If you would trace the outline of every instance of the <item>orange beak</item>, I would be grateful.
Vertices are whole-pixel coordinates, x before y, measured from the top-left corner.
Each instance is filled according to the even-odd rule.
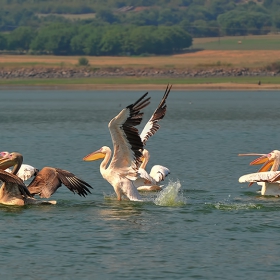
[[[94,152],[89,154],[82,159],[85,161],[92,161],[104,158],[105,156],[106,155],[99,150],[98,150]]]

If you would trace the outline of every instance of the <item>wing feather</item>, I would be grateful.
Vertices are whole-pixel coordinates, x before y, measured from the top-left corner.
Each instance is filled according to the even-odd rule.
[[[114,169],[127,169],[128,173],[133,170],[137,170],[141,163],[141,158],[142,154],[141,151],[143,148],[143,144],[140,137],[138,129],[135,127],[141,123],[143,116],[143,112],[140,111],[147,106],[150,102],[150,98],[146,98],[148,92],[135,102],[135,103],[128,106],[124,109],[115,117],[111,120],[108,126],[110,131],[111,136],[114,148],[114,154],[111,162],[110,167]]]
[[[49,167],[44,167],[33,180],[28,187],[29,191],[34,195],[37,194],[41,196],[39,197],[45,198],[49,198],[62,184],[66,186],[72,192],[84,197],[91,192],[90,192],[89,188],[93,188],[90,185],[69,171],[57,168]]]
[[[251,183],[256,182],[267,182],[272,183],[270,182],[275,182],[280,179],[280,172],[278,171],[270,171],[266,172],[260,172],[247,174],[240,177],[239,180],[240,183],[249,182]]]
[[[17,176],[13,174],[0,169],[0,180],[6,184],[7,186],[15,188],[16,187],[17,187],[21,195],[23,195],[25,198],[30,197],[32,196],[22,180]]]
[[[145,126],[140,135],[140,137],[144,145],[145,145],[148,139],[152,136],[159,130],[160,126],[158,122],[165,116],[166,110],[167,109],[166,100],[169,94],[172,87],[172,85],[168,86],[170,85],[168,84],[165,91],[164,95],[156,110],[155,110],[153,114]]]

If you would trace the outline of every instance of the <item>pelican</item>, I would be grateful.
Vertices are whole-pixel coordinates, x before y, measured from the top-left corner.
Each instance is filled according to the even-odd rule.
[[[140,124],[142,120],[143,114],[141,110],[147,106],[150,102],[150,97],[147,98],[148,92],[135,102],[136,103],[130,105],[125,108],[109,122],[108,126],[111,136],[114,149],[113,156],[110,148],[106,146],[101,147],[100,149],[88,155],[83,158],[84,161],[91,161],[99,159],[103,159],[100,165],[100,172],[103,178],[111,184],[117,196],[117,200],[121,200],[123,196],[132,201],[142,201],[141,197],[137,189],[134,184],[134,182],[137,178],[137,170],[140,168],[143,147],[143,143],[140,137],[139,132],[136,126]],[[111,161],[109,165],[110,158]]]
[[[93,188],[87,183],[80,179],[69,171],[51,167],[45,167],[39,171],[27,188],[21,179],[15,175],[19,170],[23,161],[23,157],[20,153],[14,152],[10,153],[4,152],[0,154],[0,169],[2,174],[4,174],[1,180],[5,182],[4,183],[1,188],[0,203],[10,205],[15,205],[38,204],[43,202],[35,199],[34,196],[38,195],[42,198],[48,198],[63,184],[72,192],[84,197],[91,192],[88,188]],[[6,169],[13,166],[13,168],[11,173],[4,171]],[[56,202],[52,201],[48,203],[54,204]],[[6,175],[7,174],[11,175],[13,179],[12,178]],[[14,181],[16,177],[18,180]],[[44,200],[43,203],[47,203]]]
[[[135,182],[136,187],[140,191],[157,191],[162,189],[162,186],[159,185],[160,182],[164,180],[166,176],[170,173],[169,169],[161,165],[157,165],[153,166],[149,174],[146,170],[146,166],[150,158],[149,150],[145,149],[144,148],[143,153],[142,163],[138,171],[139,176]],[[148,139],[152,136],[159,130],[160,126],[158,122],[165,116],[166,111],[167,107],[166,104],[166,100],[172,87],[173,86],[168,84],[166,88],[165,92],[161,101],[149,120],[146,124],[140,135],[142,141],[144,146],[145,146]]]
[[[22,164],[19,170],[16,175],[21,179],[24,181],[25,181],[34,176],[36,176],[39,171],[40,170],[30,165],[26,164]],[[8,156],[10,152],[4,151],[2,152],[1,153],[1,157]],[[9,173],[12,173],[12,169],[8,168],[5,171]]]
[[[261,168],[259,169],[257,173],[253,173],[244,175],[239,178],[239,183],[248,182],[250,187],[255,181],[258,185],[262,186],[261,191],[261,195],[269,195],[280,196],[280,171],[277,171],[279,167],[280,163],[280,150],[274,150],[267,154],[248,153],[250,154],[239,154],[239,156],[261,156],[251,162],[250,165],[254,165],[263,164]]]
[[[28,204],[37,204],[38,202],[32,196],[27,188],[23,182],[20,178],[13,174],[0,169],[0,180],[5,183],[1,186],[0,191],[0,202],[1,204],[10,205],[15,205],[22,206]],[[55,204],[56,203],[50,201],[49,203],[51,204]]]

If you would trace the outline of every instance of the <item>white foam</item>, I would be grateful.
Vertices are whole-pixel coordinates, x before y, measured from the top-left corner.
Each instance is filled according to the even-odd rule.
[[[186,204],[186,198],[182,195],[184,194],[180,191],[181,189],[181,183],[178,181],[174,182],[169,182],[167,186],[161,191],[159,193],[155,199],[154,198],[154,202],[156,205],[163,206],[180,206]]]

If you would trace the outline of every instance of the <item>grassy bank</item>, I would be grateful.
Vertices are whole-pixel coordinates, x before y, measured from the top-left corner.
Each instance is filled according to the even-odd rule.
[[[0,89],[9,87],[13,88],[14,86],[21,87],[36,87],[55,88],[78,89],[144,89],[146,88],[161,89],[168,83],[173,84],[175,89],[243,89],[256,89],[260,90],[271,89],[280,89],[280,77],[232,77],[194,78],[145,78],[147,77],[139,78],[124,77],[126,78],[92,78],[70,79],[6,79],[0,80]],[[259,79],[261,79],[261,85],[258,85]]]

